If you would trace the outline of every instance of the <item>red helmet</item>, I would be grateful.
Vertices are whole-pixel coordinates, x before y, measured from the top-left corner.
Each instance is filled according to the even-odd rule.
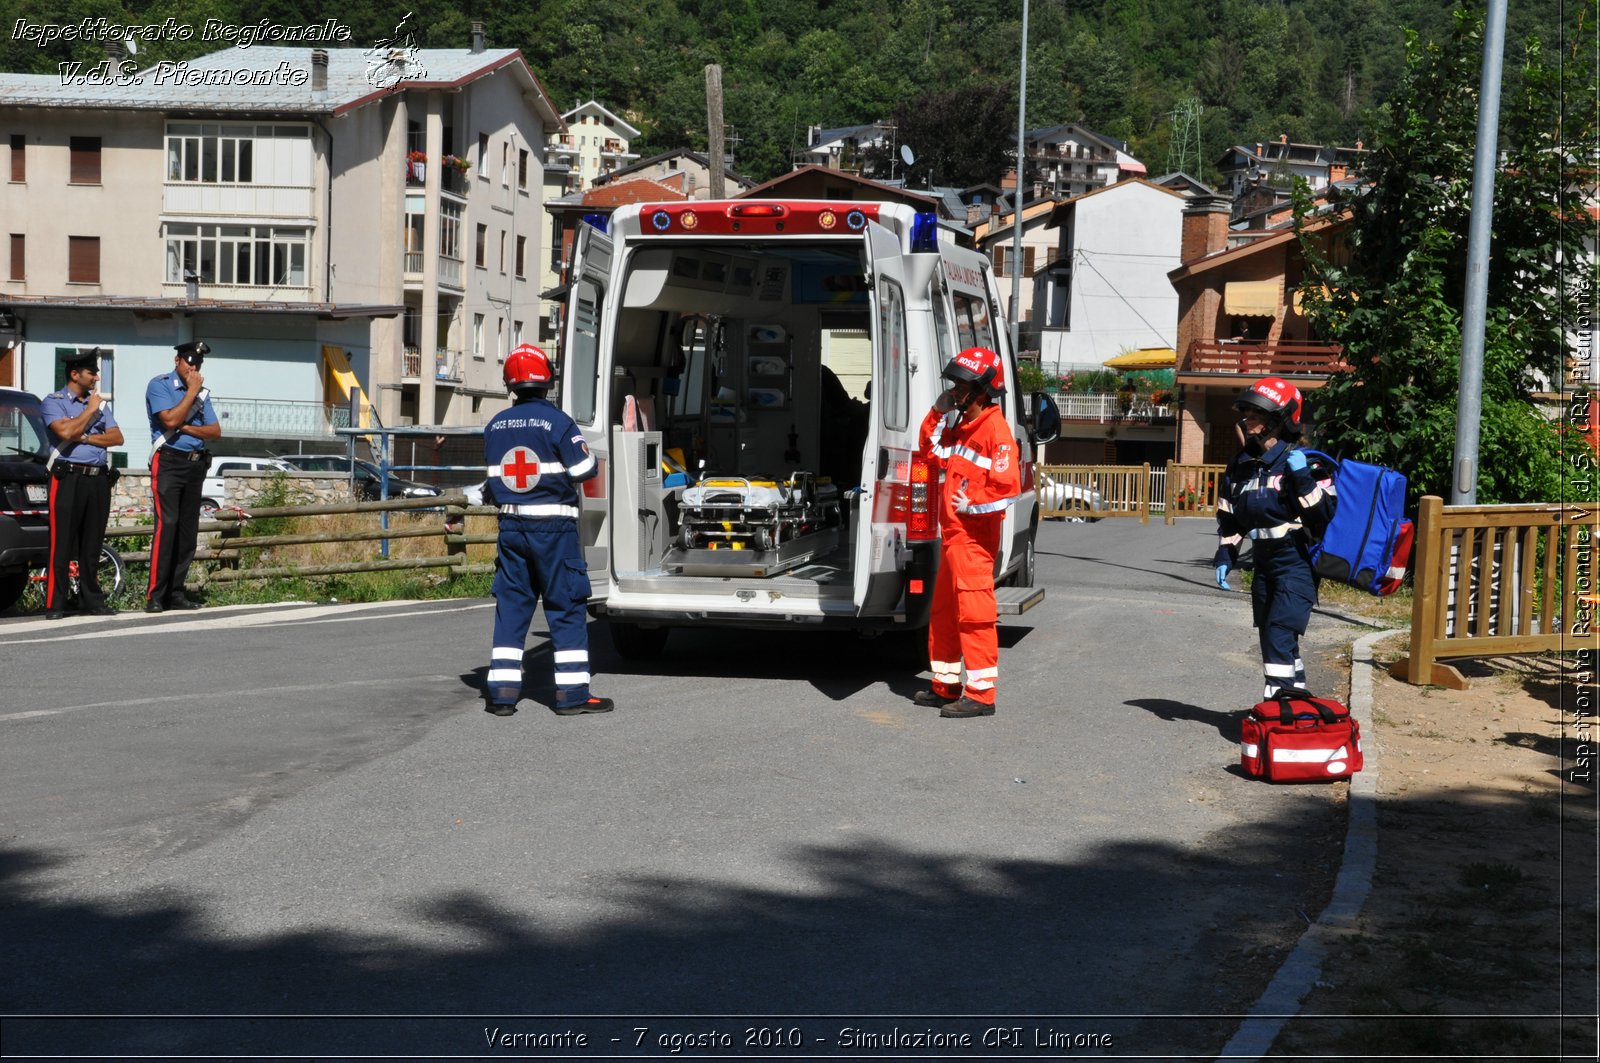
[[[1233,405],[1236,410],[1259,412],[1276,421],[1280,432],[1291,438],[1297,438],[1302,434],[1301,415],[1303,407],[1302,396],[1297,387],[1280,377],[1266,377],[1245,388],[1236,399]]]
[[[514,390],[525,387],[547,388],[553,380],[553,374],[548,358],[540,348],[531,344],[521,344],[512,351],[504,364],[503,373],[504,382],[508,388]]]
[[[980,347],[972,347],[959,352],[945,367],[941,375],[953,381],[973,383],[983,387],[991,399],[998,399],[1005,389],[1003,366],[1001,358],[995,351]]]

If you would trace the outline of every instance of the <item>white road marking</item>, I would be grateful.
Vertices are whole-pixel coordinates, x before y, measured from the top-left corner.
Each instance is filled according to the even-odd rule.
[[[6,646],[134,636],[251,628],[291,623],[335,623],[373,619],[363,615],[376,610],[401,606],[427,604],[419,601],[386,602],[316,606],[305,603],[284,603],[267,608],[284,611],[243,613],[235,611],[262,608],[256,605],[210,608],[203,611],[205,615],[179,621],[150,618],[150,622],[137,625],[109,627],[101,624],[80,633],[49,637],[0,639],[0,645]],[[445,609],[436,607],[412,609],[387,614],[396,618],[444,612],[463,612],[492,608],[493,600]],[[81,626],[65,620],[40,621],[10,630],[60,632],[64,625]]]

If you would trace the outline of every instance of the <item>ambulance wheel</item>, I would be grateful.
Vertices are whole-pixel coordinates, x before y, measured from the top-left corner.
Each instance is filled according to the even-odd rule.
[[[650,660],[658,657],[665,645],[670,631],[665,626],[647,627],[632,623],[612,621],[609,626],[612,641],[620,656],[628,660]]]
[[[756,530],[756,545],[759,550],[770,550],[774,545],[774,533],[764,527]]]

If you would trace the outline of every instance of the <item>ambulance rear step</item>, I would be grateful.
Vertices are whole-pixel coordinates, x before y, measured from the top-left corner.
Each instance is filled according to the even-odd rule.
[[[1042,602],[1046,590],[1041,587],[996,587],[995,592],[998,615],[1018,615],[1027,611]]]

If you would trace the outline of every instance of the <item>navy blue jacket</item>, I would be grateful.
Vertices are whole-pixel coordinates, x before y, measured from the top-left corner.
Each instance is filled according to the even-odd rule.
[[[1332,478],[1319,479],[1314,467],[1294,471],[1287,466],[1291,445],[1281,440],[1259,458],[1243,451],[1227,466],[1219,484],[1217,520],[1219,546],[1212,564],[1236,566],[1241,539],[1278,539],[1300,534],[1313,543],[1320,540],[1332,518],[1337,504]]]
[[[502,514],[529,517],[579,517],[579,499],[576,484],[597,474],[598,466],[575,422],[557,406],[542,398],[527,398],[494,416],[485,427],[484,440],[486,471],[485,503],[502,506]]]

